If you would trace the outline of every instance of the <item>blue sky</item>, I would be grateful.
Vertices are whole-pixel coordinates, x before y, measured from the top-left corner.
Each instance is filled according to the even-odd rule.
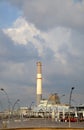
[[[17,7],[15,7],[11,6],[9,2],[5,1],[1,1],[0,4],[0,28],[8,27],[12,25],[10,24],[14,23],[12,22],[16,20],[14,19],[17,19],[21,13],[20,9],[19,11]]]
[[[51,93],[57,93],[60,97],[64,94],[66,95],[60,100],[64,103],[69,103],[69,96],[72,85],[75,87],[72,98],[76,101],[71,103],[75,105],[84,104],[84,78],[83,80],[84,74],[84,35],[84,1],[64,0],[63,1],[59,0],[53,0],[53,2],[50,0],[38,0],[34,1],[24,0],[4,0],[0,2],[0,88],[4,88],[4,89],[8,94],[12,104],[18,99],[20,99],[20,106],[29,106],[32,101],[36,103],[36,62],[41,60],[42,64],[43,88],[43,98],[47,98]],[[0,101],[3,107],[7,109],[7,100],[5,95],[1,91],[0,96]]]

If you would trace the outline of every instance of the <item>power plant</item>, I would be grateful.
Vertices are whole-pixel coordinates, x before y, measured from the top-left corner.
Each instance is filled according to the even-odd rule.
[[[37,88],[36,93],[36,98],[37,96],[36,100],[36,104],[37,106],[42,102],[44,102],[44,101],[42,98],[42,63],[40,62],[38,62],[36,63],[37,67],[37,85],[36,90]],[[48,100],[48,102],[55,104],[60,104],[60,99],[57,93],[52,93],[54,94],[50,94],[50,95],[47,100]],[[42,100],[43,100],[43,101],[42,101]]]
[[[36,102],[38,103],[36,103],[38,106],[42,98],[42,66],[41,62],[37,62],[37,88],[36,92],[37,96],[37,101]]]
[[[60,98],[64,96],[66,95],[62,94],[64,95],[61,95],[61,97],[58,96],[58,93],[53,93],[49,95],[46,99],[43,98],[42,91],[42,64],[40,61],[36,63],[37,67],[37,72],[36,76],[37,74],[36,79],[37,77],[36,84],[37,82],[36,87],[36,105],[37,106],[33,107],[33,111],[30,112],[34,112],[33,115],[33,117],[35,113],[35,116],[40,117],[38,116],[45,117],[51,117],[52,119],[56,119],[55,118],[60,121],[68,121],[69,118],[74,119],[75,122],[77,122],[77,118],[79,114],[80,119],[82,117],[83,120],[84,116],[84,109],[82,113],[81,108],[81,106],[79,111],[79,106],[76,107],[76,109],[72,106],[70,105],[71,101],[71,98],[73,87],[71,88],[70,97],[69,99],[70,103],[68,104],[64,104],[60,102]]]

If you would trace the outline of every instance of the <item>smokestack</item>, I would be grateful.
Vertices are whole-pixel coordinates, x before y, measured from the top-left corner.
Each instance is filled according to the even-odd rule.
[[[37,96],[37,105],[39,105],[40,101],[42,98],[42,66],[41,62],[37,62],[37,94],[36,92]]]

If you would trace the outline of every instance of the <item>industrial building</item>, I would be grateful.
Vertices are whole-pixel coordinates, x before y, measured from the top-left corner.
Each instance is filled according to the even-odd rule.
[[[70,104],[62,104],[60,101],[60,99],[57,93],[50,94],[48,98],[47,99],[43,99],[42,90],[42,64],[41,62],[37,62],[37,80],[36,95],[37,95],[36,98],[37,96],[36,102],[36,106],[34,106],[33,111],[34,116],[38,115],[36,116],[47,117],[52,117],[52,119],[58,118],[56,119],[59,120],[64,119],[69,117],[69,113],[71,117],[75,117],[77,118],[79,116],[83,118],[84,118],[84,106],[81,108],[83,108],[82,111],[80,106],[80,109],[77,105],[77,107],[71,107]],[[72,89],[73,91],[73,88]],[[71,92],[72,94],[72,91]],[[80,114],[81,113],[83,114]]]

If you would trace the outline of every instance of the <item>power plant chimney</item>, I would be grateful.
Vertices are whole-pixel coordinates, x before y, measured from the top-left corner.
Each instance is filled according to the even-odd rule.
[[[41,62],[37,62],[37,91],[36,89],[37,93],[36,91],[37,97],[37,105],[39,105],[40,101],[42,98],[42,66]]]

